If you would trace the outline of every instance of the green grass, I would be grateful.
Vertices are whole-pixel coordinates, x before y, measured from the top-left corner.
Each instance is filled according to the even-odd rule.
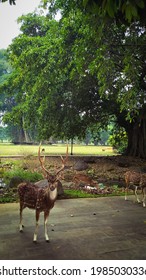
[[[99,195],[87,193],[79,190],[64,190],[64,197],[67,198],[95,198],[99,196]]]
[[[9,197],[0,197],[0,203],[9,203],[16,202],[16,199],[10,196],[11,197],[7,196]]]
[[[43,179],[43,176],[40,174],[36,172],[32,172],[27,170],[19,169],[13,169],[15,170],[11,169],[13,170],[5,171],[3,175],[4,180],[6,183],[11,181],[10,180],[14,177],[18,177],[22,180],[26,181],[35,182],[40,180]]]
[[[38,145],[22,145],[6,144],[0,143],[0,156],[26,156],[37,155],[38,149]],[[108,146],[100,146],[88,145],[90,146],[82,145],[74,145],[73,150],[73,154],[76,155],[100,155],[104,156],[111,155],[115,155],[115,152],[114,152],[112,147]],[[64,144],[57,144],[55,145],[42,145],[42,146],[45,150],[45,154],[48,155],[56,155],[65,154],[66,152],[66,145]],[[70,144],[69,146],[69,155],[70,153]]]
[[[69,189],[71,190],[64,190],[64,193],[63,198],[90,198],[105,197],[120,196],[124,196],[125,194],[124,192],[120,191],[116,192],[114,191],[110,194],[95,194],[87,193],[83,191],[79,190],[73,190]]]

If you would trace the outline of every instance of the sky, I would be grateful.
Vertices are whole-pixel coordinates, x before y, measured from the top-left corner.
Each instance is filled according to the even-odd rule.
[[[20,34],[19,26],[17,23],[17,18],[21,16],[22,14],[26,14],[34,11],[38,6],[40,2],[40,0],[17,0],[16,3],[16,5],[9,5],[8,1],[4,3],[0,3],[0,49],[4,48],[5,49],[7,48],[9,44],[11,44],[13,38],[18,36],[19,32]]]

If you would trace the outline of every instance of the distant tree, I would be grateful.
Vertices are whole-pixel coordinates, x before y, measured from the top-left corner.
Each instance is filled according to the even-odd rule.
[[[7,51],[5,50],[0,50],[0,107],[1,117],[5,122],[7,125],[7,127],[1,128],[1,132],[3,136],[5,132],[10,132],[6,134],[9,136],[8,138],[15,142],[27,142],[31,141],[29,135],[24,126],[22,118],[23,117],[19,118],[20,104],[19,105],[19,109],[17,106],[17,110],[12,113],[10,118],[8,117],[13,109],[18,104],[20,99],[16,98],[16,93],[18,90],[15,86],[14,84],[12,87],[12,83],[14,78],[12,68],[9,63],[8,60]]]

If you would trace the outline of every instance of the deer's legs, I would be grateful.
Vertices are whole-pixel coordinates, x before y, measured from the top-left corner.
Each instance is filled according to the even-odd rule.
[[[138,186],[134,186],[135,188],[135,194],[136,200],[139,204],[140,202],[140,200],[139,200],[137,192]]]
[[[143,201],[143,207],[146,207],[145,201],[146,199],[146,188],[143,188],[142,192],[143,190],[143,198],[142,203]]]
[[[47,225],[48,221],[49,211],[45,212],[44,213],[44,224],[45,238],[46,242],[49,242],[48,229]]]
[[[138,187],[139,186],[133,185],[134,187],[134,191],[135,197],[137,202],[140,203],[140,201],[137,193]],[[125,191],[125,200],[127,200],[128,190],[128,186],[126,186]]]
[[[39,225],[39,220],[40,212],[36,210],[36,225],[33,239],[33,242],[37,242],[38,229]]]
[[[19,231],[22,232],[23,232],[23,228],[24,226],[22,222],[23,218],[22,214],[23,210],[25,207],[24,208],[23,204],[20,203],[20,218]]]
[[[125,191],[125,200],[127,200],[128,190],[128,186],[126,186]]]

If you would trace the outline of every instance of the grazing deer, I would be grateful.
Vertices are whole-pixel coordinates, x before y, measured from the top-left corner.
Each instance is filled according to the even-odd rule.
[[[128,190],[130,186],[134,186],[135,189],[134,190],[136,199],[139,204],[140,202],[140,200],[139,200],[137,192],[138,188],[141,188],[142,190],[143,197],[142,201],[143,203],[143,207],[145,207],[146,203],[145,205],[146,195],[146,174],[138,172],[132,171],[127,171],[125,174],[125,180],[126,184],[125,191],[125,200],[127,200],[127,198]]]
[[[44,211],[44,222],[45,238],[48,243],[49,241],[47,223],[50,211],[54,206],[54,204],[57,198],[57,189],[59,182],[59,177],[60,173],[64,168],[68,158],[68,144],[67,147],[66,156],[65,160],[61,155],[62,164],[61,168],[57,169],[55,169],[55,175],[50,174],[49,170],[46,169],[44,165],[44,160],[41,159],[40,151],[41,147],[41,143],[38,152],[38,156],[42,169],[46,176],[47,182],[46,186],[44,187],[40,187],[35,184],[31,183],[26,183],[26,182],[18,184],[18,192],[20,200],[20,232],[23,232],[22,215],[22,213],[23,209],[27,207],[31,209],[34,209],[36,213],[36,225],[34,233],[33,241],[37,243],[37,238],[39,222],[40,213]]]
[[[88,176],[84,174],[75,174],[73,178],[73,181],[76,183],[82,183],[80,182],[85,183],[90,186],[96,186],[98,189],[98,186],[97,181],[96,183],[93,179]]]

